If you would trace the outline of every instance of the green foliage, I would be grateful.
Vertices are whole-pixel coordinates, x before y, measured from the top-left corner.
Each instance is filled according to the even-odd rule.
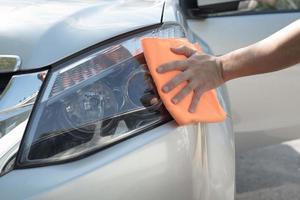
[[[13,69],[14,69],[15,66],[17,61],[16,60],[15,58],[3,57],[1,58],[0,59],[0,71],[9,71]]]
[[[256,10],[284,10],[299,9],[300,7],[300,0],[265,0],[258,0]]]

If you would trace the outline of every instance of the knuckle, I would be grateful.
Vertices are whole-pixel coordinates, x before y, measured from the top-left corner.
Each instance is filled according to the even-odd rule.
[[[193,81],[195,72],[194,71],[193,69],[189,69],[185,71],[185,77],[191,81]]]
[[[186,48],[187,50],[187,46],[185,45],[181,45],[181,48],[185,50]]]
[[[169,64],[166,64],[164,69],[166,70],[164,71],[169,71],[173,69],[174,68],[174,64],[172,63],[167,63]]]
[[[178,76],[176,76],[173,80],[172,82],[175,84],[179,83],[181,80],[182,79],[180,75]]]
[[[200,91],[196,92],[196,93],[195,96],[196,94],[196,99],[199,100],[202,94],[202,92],[198,92]]]
[[[181,61],[177,60],[178,61],[174,61],[173,64],[176,66],[180,66],[181,65]]]
[[[188,71],[183,72],[182,79],[185,80],[189,80],[192,75],[192,72],[190,70],[186,70]]]
[[[174,80],[172,80],[166,84],[167,88],[168,88],[172,89],[175,85]]]
[[[180,78],[181,77],[175,76],[171,82],[169,82],[174,84],[179,82]]]
[[[194,57],[198,59],[202,59],[200,60],[207,58],[208,56],[208,55],[204,53],[199,52],[197,53],[196,53]]]
[[[192,76],[193,72],[193,71],[189,69],[184,72],[182,73],[184,73],[184,77],[187,78]]]
[[[197,53],[197,51],[191,48],[188,48],[189,53],[192,55],[195,55],[193,54]]]
[[[197,92],[197,97],[198,95],[200,99],[200,97],[204,91],[203,87],[200,87],[198,88],[196,94]]]
[[[196,88],[195,91],[197,94],[201,93],[201,89],[202,91],[201,86],[200,86]]]
[[[182,79],[185,80],[189,80],[191,78],[192,74],[191,70],[187,70],[183,72],[182,73]]]
[[[159,68],[161,71],[165,71],[167,69],[168,65],[167,64],[162,64]]]
[[[189,64],[191,65],[195,65],[199,63],[199,59],[196,57],[191,57],[189,60]]]
[[[198,83],[196,81],[192,81],[190,84],[193,90],[197,87]]]
[[[186,53],[189,53],[191,49],[189,47],[185,46],[183,48]]]
[[[204,54],[203,52],[197,52],[192,56],[198,57],[196,56],[200,56]]]
[[[192,84],[188,84],[186,87],[185,91],[188,92],[192,90],[193,90],[193,85]]]
[[[182,99],[185,95],[187,93],[183,90],[179,93],[178,93],[176,98],[178,99]]]

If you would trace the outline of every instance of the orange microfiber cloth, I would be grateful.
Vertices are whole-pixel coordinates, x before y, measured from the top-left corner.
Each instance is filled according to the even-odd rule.
[[[150,72],[156,85],[159,94],[165,106],[170,113],[178,124],[182,125],[200,122],[216,122],[225,121],[226,115],[219,103],[215,89],[208,91],[203,94],[197,107],[196,112],[192,113],[191,114],[188,110],[194,93],[191,93],[187,96],[180,102],[176,105],[171,102],[172,97],[174,97],[186,84],[186,82],[181,84],[169,92],[165,93],[160,89],[181,71],[172,71],[160,74],[156,70],[160,65],[172,61],[177,60],[181,60],[188,59],[183,55],[178,55],[174,53],[169,49],[172,47],[177,47],[181,45],[185,45],[196,50],[200,50],[199,46],[189,43],[185,38],[175,39],[146,38],[141,40],[144,51],[144,55]]]

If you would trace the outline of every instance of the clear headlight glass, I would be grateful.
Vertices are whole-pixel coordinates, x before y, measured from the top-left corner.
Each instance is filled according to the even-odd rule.
[[[38,89],[40,84],[35,83],[35,93],[30,88],[29,92],[27,88],[24,89],[28,91],[23,91],[19,93],[13,91],[17,86],[21,86],[19,83],[26,81],[32,81],[33,79],[37,79],[37,74],[21,76],[16,76],[12,77],[11,81],[8,83],[6,88],[0,96],[0,138],[11,132],[13,129],[28,118],[37,94]]]
[[[142,37],[184,37],[184,30],[179,26],[172,23],[132,34],[107,45],[93,49],[54,67],[48,72],[48,76],[29,123],[20,150],[18,160],[18,166],[38,165],[66,161],[87,153],[103,148],[169,120],[169,116],[158,96],[147,68],[140,42]]]
[[[20,142],[22,138],[25,128],[38,92],[42,84],[43,80],[40,75],[46,75],[46,72],[39,72],[35,73],[30,73],[22,75],[16,75],[10,76],[3,74],[0,75],[1,78],[6,77],[7,81],[5,83],[1,82],[2,86],[0,97],[0,176],[8,171],[11,167],[6,167],[8,161],[13,160],[19,147]]]

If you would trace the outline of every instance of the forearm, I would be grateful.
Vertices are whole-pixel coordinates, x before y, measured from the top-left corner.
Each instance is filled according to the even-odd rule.
[[[298,63],[300,62],[300,20],[298,20],[281,30],[267,38],[257,43],[247,47],[231,52],[220,57],[220,59],[223,71],[223,77],[225,81],[226,81],[240,77],[269,72],[280,70]]]

